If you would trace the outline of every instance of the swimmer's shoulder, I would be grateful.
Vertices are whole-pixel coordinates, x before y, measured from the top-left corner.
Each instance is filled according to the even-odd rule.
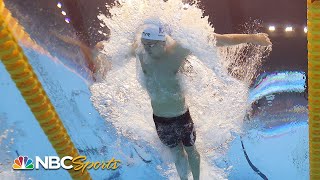
[[[166,48],[167,48],[167,52],[172,55],[185,57],[189,55],[191,53],[189,49],[185,48],[180,44],[169,36],[167,36],[167,42],[168,44]]]

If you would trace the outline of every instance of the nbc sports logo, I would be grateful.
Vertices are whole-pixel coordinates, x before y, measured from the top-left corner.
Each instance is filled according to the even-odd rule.
[[[34,165],[32,159],[31,159],[26,156],[20,156],[14,160],[14,164],[12,166],[13,169],[20,170],[30,170],[34,169]]]
[[[33,160],[27,156],[20,156],[14,160],[14,165],[13,163],[12,168],[15,170],[34,170],[32,169],[38,170],[40,169],[40,165],[43,169],[48,169],[53,170],[58,169],[61,167],[64,169],[69,170],[71,169],[84,171],[84,169],[89,169],[93,168],[96,169],[100,169],[98,168],[109,170],[109,169],[114,170],[118,168],[119,166],[120,160],[115,160],[117,159],[113,158],[108,161],[95,162],[85,161],[87,159],[86,156],[78,156],[74,158],[70,156],[65,156],[60,159],[60,157],[56,156],[45,156],[43,161],[39,156],[35,156],[35,161],[33,164]],[[70,162],[66,164],[66,161],[70,161]]]

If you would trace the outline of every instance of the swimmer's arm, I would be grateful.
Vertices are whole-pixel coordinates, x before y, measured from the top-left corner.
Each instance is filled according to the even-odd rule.
[[[79,40],[74,39],[70,37],[62,35],[52,31],[51,33],[61,40],[69,44],[77,46],[80,48],[84,56],[85,62],[86,60],[86,65],[92,73],[96,71],[94,58],[92,52],[92,51],[89,47]]]
[[[272,45],[272,44],[267,34],[263,33],[260,33],[256,34],[214,34],[213,35],[216,41],[216,46],[220,47],[221,46],[229,46],[236,45],[244,43],[252,43],[257,45],[266,46]]]
[[[170,52],[175,52],[181,54],[185,56],[189,55],[192,52],[189,49],[185,48],[180,44],[176,41],[171,38],[172,37],[167,37],[167,41],[171,43],[168,44],[171,44],[167,46],[167,50],[170,54]]]

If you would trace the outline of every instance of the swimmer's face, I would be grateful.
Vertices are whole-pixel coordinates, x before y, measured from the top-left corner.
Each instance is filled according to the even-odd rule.
[[[144,39],[142,37],[141,42],[144,47],[144,48],[148,54],[153,56],[156,57],[161,56],[165,51],[165,47],[166,43],[167,42],[163,41],[154,40]]]
[[[164,48],[165,46],[165,41],[161,41],[155,40],[143,39],[142,37],[141,41],[143,45],[146,50],[149,49],[160,48]]]

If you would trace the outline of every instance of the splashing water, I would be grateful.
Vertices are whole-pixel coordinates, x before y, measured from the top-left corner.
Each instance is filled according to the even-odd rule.
[[[223,66],[227,68],[229,74],[238,79],[244,81],[248,83],[252,83],[257,76],[258,71],[261,66],[262,60],[268,56],[272,50],[272,46],[268,46],[266,47],[262,46],[258,46],[251,44],[242,44],[235,46],[223,47],[219,47],[218,50],[219,57]],[[241,25],[241,32],[248,34],[252,34],[259,33],[259,30],[263,27],[261,20],[254,20],[250,19],[249,21]]]
[[[201,155],[202,160],[201,171],[203,179],[222,179],[226,177],[222,169],[217,168],[214,164],[215,160],[224,154],[229,142],[233,140],[233,133],[241,133],[242,122],[247,108],[248,88],[247,84],[227,75],[225,64],[221,62],[226,57],[219,57],[213,41],[209,43],[208,37],[215,31],[209,24],[208,17],[203,17],[203,11],[198,8],[196,3],[187,7],[179,0],[169,0],[165,2],[157,0],[132,0],[130,1],[118,1],[115,6],[109,7],[110,17],[101,14],[97,17],[111,30],[110,38],[105,44],[103,52],[112,63],[113,68],[107,74],[104,80],[91,86],[93,104],[107,121],[112,122],[118,133],[135,141],[142,141],[162,152],[164,148],[157,136],[152,116],[152,110],[150,100],[146,91],[139,82],[143,80],[139,62],[134,58],[129,56],[131,45],[135,39],[140,27],[146,22],[160,23],[164,25],[172,38],[193,52],[188,58],[180,74],[186,93],[186,99],[196,128],[197,136],[196,145]]]
[[[252,83],[257,76],[258,69],[261,67],[262,62],[261,60],[268,56],[271,51],[271,46],[265,47],[259,46],[261,47],[251,44],[241,44],[241,45],[225,47],[219,47],[218,50],[218,54],[224,67],[227,67],[228,73],[232,76],[240,80],[248,83]]]

